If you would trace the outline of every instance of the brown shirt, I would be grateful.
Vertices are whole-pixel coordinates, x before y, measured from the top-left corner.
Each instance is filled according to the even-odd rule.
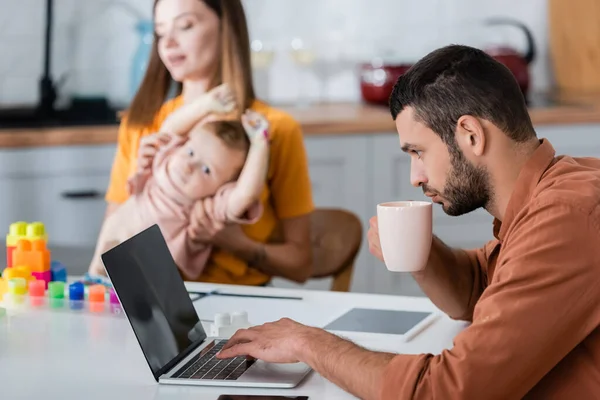
[[[384,372],[381,395],[382,399],[554,399],[600,399],[600,160],[589,158],[556,157],[552,144],[543,139],[539,147],[520,173],[503,221],[494,221],[495,239],[479,250],[469,252],[473,264],[474,285],[468,313],[464,318],[473,323],[456,337],[453,348],[438,355],[397,355]]]

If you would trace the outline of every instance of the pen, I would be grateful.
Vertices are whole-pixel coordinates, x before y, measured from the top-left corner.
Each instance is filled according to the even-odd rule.
[[[261,295],[245,294],[225,293],[217,291],[205,292],[200,292],[190,291],[189,294],[192,295],[199,295],[200,297],[193,299],[196,300],[208,296],[221,296],[232,297],[255,298],[272,299],[293,300],[303,300],[303,297],[287,296],[279,296]]]

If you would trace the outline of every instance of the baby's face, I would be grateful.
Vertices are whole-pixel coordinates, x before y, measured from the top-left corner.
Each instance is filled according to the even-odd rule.
[[[167,166],[169,174],[175,185],[191,200],[197,200],[209,196],[214,195],[219,187],[235,178],[244,164],[246,155],[244,151],[227,147],[224,142],[213,133],[197,127],[190,134],[189,140],[171,156]]]

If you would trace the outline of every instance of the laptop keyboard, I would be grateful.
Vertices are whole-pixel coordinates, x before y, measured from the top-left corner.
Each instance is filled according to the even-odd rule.
[[[223,360],[215,358],[216,354],[222,349],[226,342],[225,340],[219,341],[216,340],[207,346],[195,357],[190,360],[180,369],[173,375],[173,378],[188,379],[217,380],[236,380],[256,361],[245,357],[238,357],[231,359],[225,359]]]

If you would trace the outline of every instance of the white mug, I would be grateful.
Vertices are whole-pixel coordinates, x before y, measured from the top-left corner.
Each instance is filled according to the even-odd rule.
[[[398,201],[377,204],[378,230],[384,262],[388,270],[398,272],[413,272],[423,270],[427,263],[432,241],[432,203],[423,201]]]

